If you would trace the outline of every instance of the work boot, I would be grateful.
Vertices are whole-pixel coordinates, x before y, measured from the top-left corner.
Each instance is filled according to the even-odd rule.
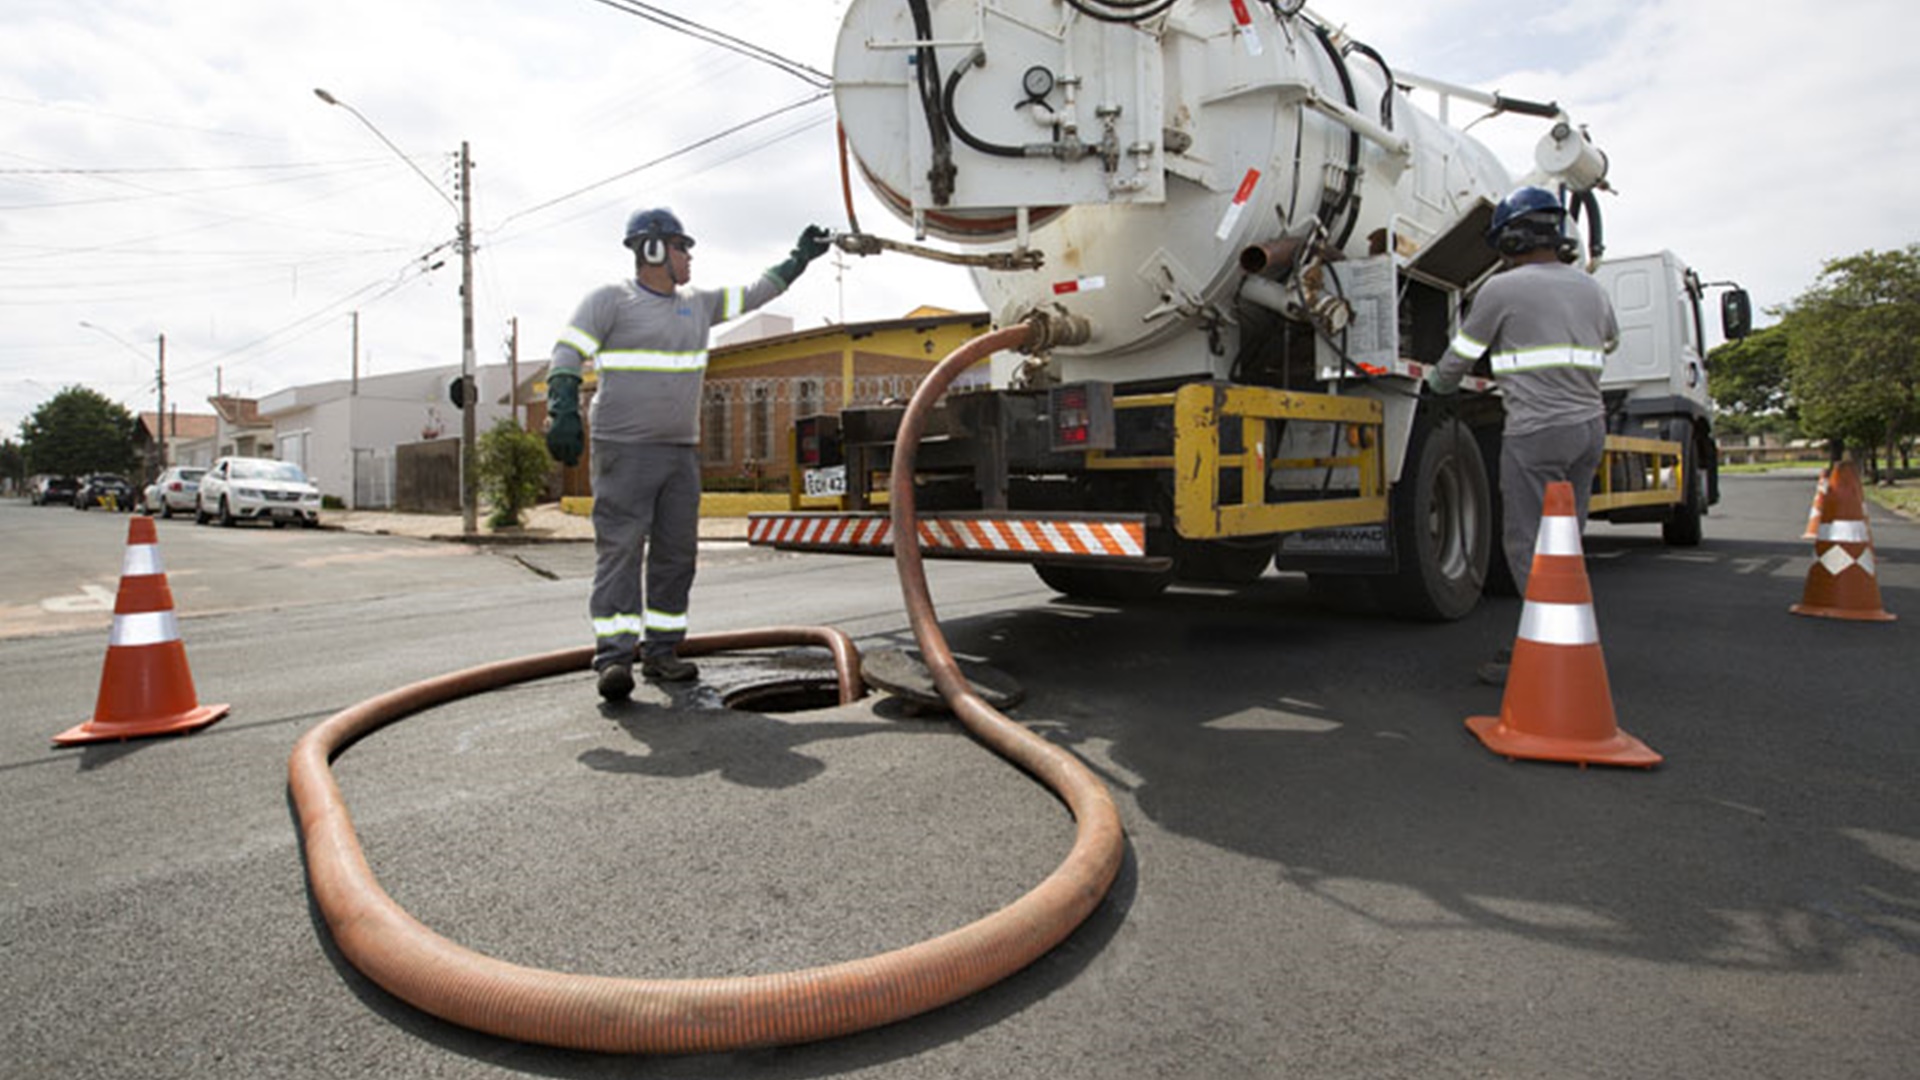
[[[1481,665],[1476,672],[1476,678],[1483,684],[1498,687],[1505,687],[1512,657],[1511,646],[1500,648],[1492,660]]]
[[[600,696],[609,701],[628,700],[635,685],[630,665],[625,663],[613,663],[599,670],[597,688]]]
[[[679,657],[670,648],[648,652],[643,658],[642,673],[646,678],[669,682],[680,682],[694,680],[698,674],[697,666]]]

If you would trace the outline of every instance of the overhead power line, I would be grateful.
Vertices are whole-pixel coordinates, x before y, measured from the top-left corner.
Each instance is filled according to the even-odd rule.
[[[690,143],[653,159],[599,180],[583,187],[513,213],[500,220],[495,228],[573,199],[684,155],[784,114],[811,104],[830,95],[824,91],[780,107]]]
[[[816,69],[735,37],[638,0],[594,0],[599,3],[701,41],[721,47],[766,64],[822,90],[829,89],[832,84],[831,76]]]

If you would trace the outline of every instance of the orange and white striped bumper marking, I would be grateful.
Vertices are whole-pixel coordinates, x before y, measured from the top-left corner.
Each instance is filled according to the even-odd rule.
[[[1024,556],[1077,556],[1103,558],[1145,558],[1145,521],[1070,518],[920,518],[918,528],[921,549],[927,553],[1012,558]],[[786,514],[754,514],[749,517],[748,539],[751,544],[789,549],[884,554],[893,548],[892,520],[882,515]]]

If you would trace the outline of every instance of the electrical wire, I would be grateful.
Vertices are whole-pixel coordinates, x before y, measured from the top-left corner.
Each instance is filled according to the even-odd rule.
[[[820,89],[829,89],[832,84],[832,77],[811,67],[741,39],[638,0],[593,0],[596,2],[698,40],[732,51],[772,67]]]

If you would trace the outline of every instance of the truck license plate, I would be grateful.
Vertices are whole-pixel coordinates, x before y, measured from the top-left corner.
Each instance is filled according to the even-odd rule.
[[[805,496],[812,497],[844,496],[846,492],[846,467],[842,465],[833,467],[804,470],[804,478]]]

